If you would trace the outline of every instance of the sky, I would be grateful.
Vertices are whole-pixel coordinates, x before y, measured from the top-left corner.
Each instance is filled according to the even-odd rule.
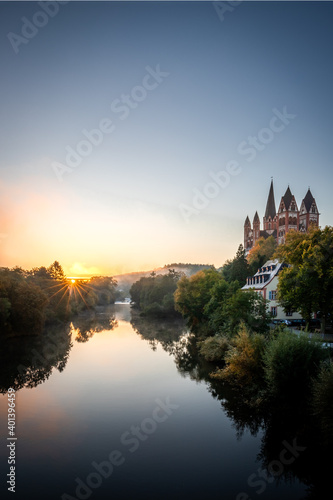
[[[252,221],[256,209],[262,222],[272,176],[277,207],[289,184],[299,206],[309,186],[319,208],[321,227],[333,222],[332,189],[333,70],[332,65],[333,31],[333,3],[327,2],[0,2],[0,110],[0,266],[29,268],[50,265],[55,259],[61,263],[67,275],[114,274],[150,269],[174,262],[213,264],[218,267],[234,256],[243,238],[243,227],[247,214]]]

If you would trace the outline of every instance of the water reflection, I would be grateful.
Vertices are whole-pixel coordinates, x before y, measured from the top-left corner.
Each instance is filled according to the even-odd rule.
[[[60,372],[65,369],[73,343],[72,338],[81,343],[86,342],[99,332],[104,331],[112,331],[118,324],[115,318],[115,313],[113,307],[101,307],[94,310],[84,312],[73,319],[72,323],[65,325],[48,325],[41,336],[25,336],[8,338],[3,341],[0,352],[0,393],[5,394],[10,386],[17,391],[23,387],[34,388],[49,378],[54,368]]]
[[[284,408],[275,407],[269,402],[262,401],[258,406],[247,400],[242,391],[223,382],[210,377],[210,373],[215,370],[216,365],[208,362],[198,355],[195,337],[188,332],[182,321],[152,320],[140,317],[134,310],[131,322],[134,329],[142,338],[148,341],[152,349],[156,350],[158,344],[173,357],[178,371],[182,376],[198,382],[205,381],[210,394],[219,401],[224,412],[232,422],[238,441],[247,432],[254,436],[262,434],[260,451],[257,457],[258,469],[253,471],[253,477],[246,478],[244,484],[244,498],[249,498],[253,495],[263,493],[272,484],[276,485],[282,482],[289,485],[299,481],[308,487],[307,499],[323,498],[330,487],[329,463],[327,457],[333,443],[332,436],[325,434],[316,421],[307,403],[300,405],[299,401]],[[258,478],[258,470],[263,472]]]
[[[141,338],[147,341],[154,352],[157,348],[159,343],[165,351],[172,355],[176,354],[178,349],[184,342],[181,338],[187,334],[187,328],[185,322],[180,318],[164,319],[160,319],[141,317],[139,313],[135,309],[131,309],[131,325],[135,332],[138,333]]]
[[[281,489],[286,484],[295,483],[291,491],[294,496],[284,498],[300,498],[297,494],[302,488],[298,482],[308,487],[307,499],[324,498],[330,486],[329,462],[326,458],[333,442],[323,433],[308,407],[296,405],[285,408],[274,408],[270,405],[251,405],[241,392],[209,376],[216,366],[198,356],[195,339],[188,331],[184,322],[180,319],[166,320],[153,320],[141,317],[126,304],[98,308],[74,318],[72,324],[48,327],[42,336],[6,339],[0,352],[0,392],[5,393],[10,386],[16,390],[35,387],[49,378],[53,371],[64,372],[74,342],[73,356],[77,361],[76,372],[71,365],[67,371],[71,376],[61,375],[57,388],[68,388],[66,405],[61,407],[65,415],[62,421],[69,425],[67,407],[71,404],[74,417],[71,433],[80,428],[80,439],[89,439],[93,435],[93,426],[84,434],[87,422],[92,422],[105,412],[108,424],[104,427],[106,433],[111,418],[110,430],[116,428],[116,439],[121,434],[122,410],[130,399],[128,394],[139,395],[135,406],[141,404],[143,389],[154,375],[155,365],[147,361],[160,356],[162,351],[153,355],[140,341],[133,342],[133,332],[129,325],[129,321],[139,337],[149,344],[154,352],[159,346],[171,356],[180,375],[196,382],[204,382],[211,396],[219,402],[223,411],[232,423],[236,437],[240,440],[247,432],[260,439],[260,448],[252,475],[239,476],[242,482],[238,487],[250,498],[255,498],[257,494],[263,493],[259,498],[279,498],[270,489],[281,483]],[[95,388],[97,380],[103,394],[110,394],[109,398],[100,399],[105,406],[102,412],[95,413],[97,406],[91,405],[85,394],[87,384]],[[209,426],[204,406],[202,425],[200,429],[195,429],[196,441],[200,433],[205,433]],[[77,373],[82,374],[88,365],[90,375],[79,383]],[[112,349],[107,350],[111,343],[106,332],[114,332],[119,320],[119,327],[112,337]],[[191,417],[190,412],[183,423],[184,429],[188,427]],[[142,417],[134,417],[130,412],[129,425]],[[94,337],[87,349],[80,345]],[[98,352],[108,352],[102,363]],[[167,381],[175,372],[165,372]],[[186,407],[187,393],[183,392],[183,402]],[[73,403],[73,387],[78,400]],[[98,379],[92,376],[98,366]],[[53,390],[49,390],[50,400],[54,397]],[[166,366],[173,368],[170,358]],[[164,370],[159,375],[163,382]],[[71,460],[76,460],[74,450]],[[175,427],[176,434],[182,428]],[[286,443],[290,446],[285,453]],[[258,469],[262,475],[258,479]],[[75,413],[75,404],[79,411]],[[294,456],[290,450],[294,448]]]
[[[97,333],[103,331],[111,331],[117,327],[118,325],[112,306],[107,307],[98,307],[94,310],[87,311],[73,319],[71,325],[72,331],[75,335],[75,340],[82,343],[86,342]]]
[[[18,337],[6,339],[3,343],[0,353],[0,392],[4,394],[10,387],[15,389],[16,391],[24,387],[31,388],[35,387],[43,382],[50,377],[53,368],[61,372],[65,369],[72,346],[70,326],[53,326],[49,327],[43,335],[36,337]]]

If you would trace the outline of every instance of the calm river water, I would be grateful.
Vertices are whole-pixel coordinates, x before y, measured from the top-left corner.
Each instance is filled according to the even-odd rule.
[[[292,436],[280,436],[269,454],[275,478],[266,474],[267,456],[267,432],[257,424],[243,425],[241,415],[237,415],[237,402],[230,403],[209,381],[204,366],[198,366],[186,350],[188,335],[182,322],[148,321],[136,317],[131,321],[131,310],[128,304],[115,304],[79,319],[70,327],[50,328],[44,338],[26,338],[7,340],[1,351],[1,391],[0,400],[1,450],[1,498],[8,496],[5,474],[9,473],[7,438],[7,388],[16,388],[16,494],[15,499],[69,500],[74,499],[108,500],[179,499],[296,499],[307,498],[307,487],[289,467],[301,459],[302,451],[290,451],[293,445]]]

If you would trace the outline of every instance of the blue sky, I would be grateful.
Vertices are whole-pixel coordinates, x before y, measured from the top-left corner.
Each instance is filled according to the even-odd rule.
[[[227,11],[219,16],[212,2],[71,2],[49,6],[48,12],[35,2],[1,2],[0,7],[1,107],[0,164],[0,265],[29,267],[48,264],[57,258],[67,271],[115,273],[145,269],[171,262],[211,263],[219,266],[234,255],[243,238],[243,224],[247,215],[252,219],[256,210],[262,220],[272,175],[274,179],[276,205],[289,184],[299,206],[310,185],[321,214],[320,225],[332,225],[332,91],[333,5],[329,2],[243,2]],[[230,162],[234,162],[233,174],[220,186],[213,188],[211,173],[230,171]],[[195,193],[206,191],[213,195],[199,206]],[[80,152],[76,167],[68,163],[68,151]],[[271,122],[277,112],[293,118]],[[103,124],[108,132],[88,134]],[[96,145],[87,144],[87,135],[94,138]],[[247,144],[256,139],[256,146]]]

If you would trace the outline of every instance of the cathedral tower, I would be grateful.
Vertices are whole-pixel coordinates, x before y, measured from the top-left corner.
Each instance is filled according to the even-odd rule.
[[[277,226],[276,208],[275,204],[273,184],[273,180],[272,179],[267,201],[265,214],[263,220],[263,229],[268,233],[266,234],[272,235],[275,230],[276,230]]]
[[[281,200],[278,212],[278,244],[285,243],[285,235],[292,229],[298,232],[299,222],[299,213],[296,201],[294,195],[292,195],[289,185],[284,195]]]
[[[305,232],[309,229],[310,225],[314,225],[315,227],[319,227],[319,212],[315,201],[309,188],[306,195],[302,201],[300,209],[299,220],[299,230]]]
[[[251,223],[248,216],[247,215],[244,225],[244,248],[247,253],[252,247],[253,245],[253,235],[251,225]]]
[[[253,221],[253,244],[254,246],[256,242],[260,237],[260,220],[257,211],[256,212]]]

